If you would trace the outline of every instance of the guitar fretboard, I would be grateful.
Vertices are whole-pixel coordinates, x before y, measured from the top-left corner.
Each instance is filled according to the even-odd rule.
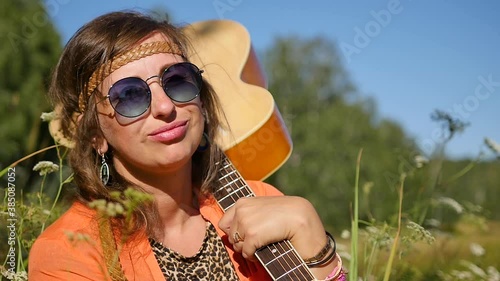
[[[305,263],[301,258],[293,247],[290,241],[284,240],[263,247],[257,250],[255,254],[257,258],[266,269],[273,280],[305,281],[316,280]],[[245,197],[252,197],[256,196],[227,157],[225,157],[222,161],[218,163],[218,177],[219,185],[213,194],[222,210],[225,212],[235,204],[238,199]]]

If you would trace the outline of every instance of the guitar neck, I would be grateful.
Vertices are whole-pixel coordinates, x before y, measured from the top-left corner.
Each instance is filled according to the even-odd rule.
[[[305,280],[309,281],[315,279],[307,266],[288,240],[284,240],[263,247],[257,250],[255,254],[257,258],[266,269],[273,280],[295,280],[300,281]],[[222,210],[225,212],[235,204],[238,199],[245,197],[254,197],[255,195],[228,158],[224,155],[224,159],[217,164],[218,168],[218,179],[219,185],[213,194]]]

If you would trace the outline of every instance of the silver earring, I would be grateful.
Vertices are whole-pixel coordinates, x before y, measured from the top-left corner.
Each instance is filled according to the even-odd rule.
[[[102,182],[104,186],[106,186],[110,178],[109,167],[106,161],[106,158],[104,153],[101,153],[100,149],[97,151],[101,158],[100,177]]]

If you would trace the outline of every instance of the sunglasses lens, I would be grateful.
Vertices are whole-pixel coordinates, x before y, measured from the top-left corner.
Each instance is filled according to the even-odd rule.
[[[136,117],[144,113],[149,108],[151,101],[151,96],[148,85],[142,79],[134,77],[129,77],[118,81],[109,89],[109,99],[112,106],[117,113],[125,117],[130,117],[128,118]]]
[[[185,62],[181,63],[175,64],[166,69],[161,77],[163,89],[169,97],[171,99],[176,102],[188,102],[196,98],[200,92],[202,83],[201,72],[196,66],[190,63]]]

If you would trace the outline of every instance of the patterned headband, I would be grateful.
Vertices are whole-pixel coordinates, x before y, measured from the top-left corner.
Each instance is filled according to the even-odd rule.
[[[88,99],[100,83],[102,83],[102,79],[110,75],[111,73],[130,62],[138,60],[151,55],[162,53],[168,53],[183,56],[184,55],[180,47],[165,41],[159,41],[150,43],[142,44],[134,48],[116,56],[99,67],[91,76],[88,82],[86,93],[81,92],[79,96],[79,112],[84,113]]]

